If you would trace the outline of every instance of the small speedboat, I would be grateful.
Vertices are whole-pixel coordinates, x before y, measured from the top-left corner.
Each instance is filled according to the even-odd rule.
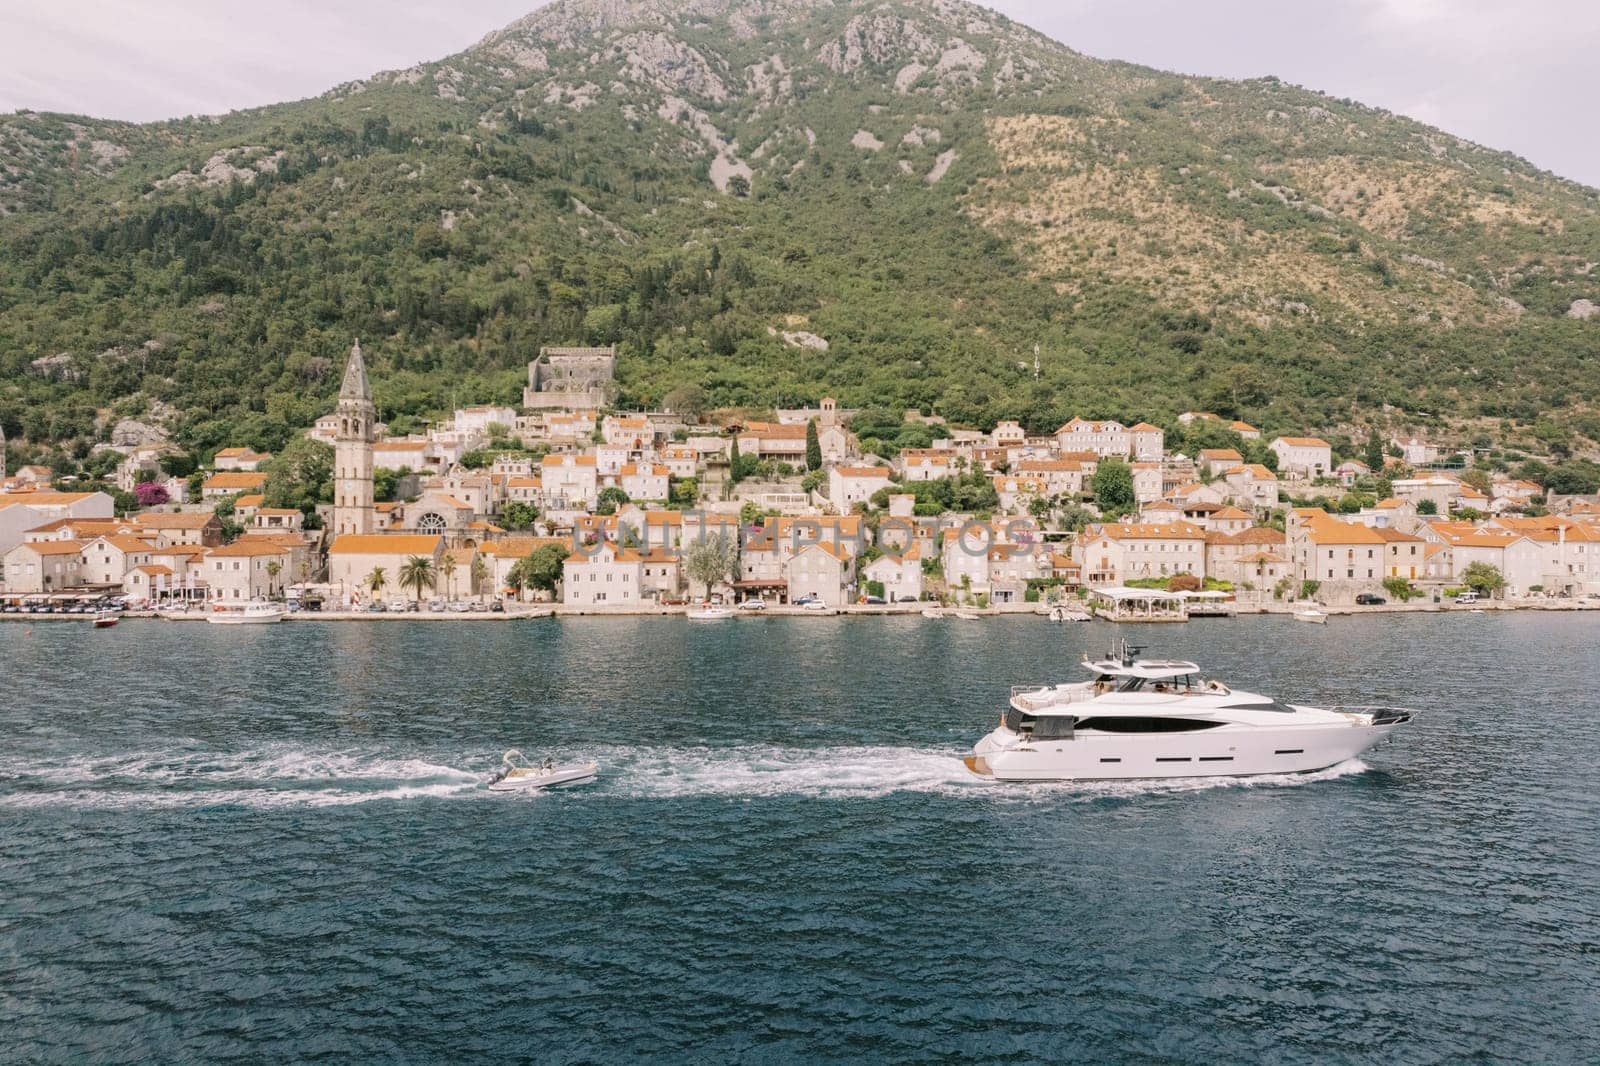
[[[737,612],[733,607],[704,603],[698,606],[689,609],[686,616],[689,620],[700,621],[714,621],[737,617]]]
[[[500,792],[525,791],[592,780],[598,774],[598,763],[592,762],[559,767],[547,758],[542,765],[531,766],[519,750],[513,749],[504,753],[501,767],[488,782],[488,790]]]
[[[1049,619],[1056,622],[1086,622],[1092,620],[1092,615],[1078,608],[1064,605],[1057,605],[1050,610]]]
[[[929,619],[940,619],[945,617],[944,612],[938,608],[934,607],[922,609],[921,613],[922,617]]]
[[[1292,617],[1297,621],[1315,624],[1326,624],[1328,616],[1323,612],[1313,606],[1296,610]]]
[[[105,629],[113,627],[117,625],[119,621],[118,614],[107,612],[96,615],[93,621],[93,627],[97,629]]]
[[[956,609],[953,616],[961,620],[980,620],[982,616],[976,610],[966,609]]]

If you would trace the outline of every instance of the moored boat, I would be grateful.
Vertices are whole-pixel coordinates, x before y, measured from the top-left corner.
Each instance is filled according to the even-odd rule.
[[[1293,617],[1297,621],[1315,624],[1326,624],[1328,616],[1320,610],[1314,607],[1308,607],[1295,610]]]
[[[1003,781],[1099,780],[1304,773],[1334,766],[1366,751],[1414,715],[1410,709],[1390,707],[1319,708],[1279,703],[1271,697],[1232,689],[1222,681],[1205,679],[1194,662],[1134,659],[1136,650],[1123,643],[1103,659],[1084,662],[1092,680],[1044,687],[1018,686],[996,728],[981,739],[964,762],[973,773]]]
[[[93,627],[97,629],[105,629],[115,627],[119,621],[119,616],[111,612],[102,612],[95,617],[93,621]]]
[[[731,607],[707,603],[688,609],[686,616],[691,621],[717,621],[737,617],[737,611]]]
[[[287,616],[287,610],[283,605],[261,600],[253,600],[244,603],[236,604],[218,603],[213,605],[206,619],[209,623],[222,625],[269,624],[278,622]]]

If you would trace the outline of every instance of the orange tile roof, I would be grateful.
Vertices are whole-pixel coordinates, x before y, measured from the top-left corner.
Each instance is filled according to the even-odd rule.
[[[107,535],[96,539],[102,540],[124,552],[147,552],[152,550],[154,546],[146,539],[131,535]]]
[[[1309,437],[1281,437],[1277,439],[1290,446],[1297,447],[1327,448],[1331,447],[1327,442],[1319,438]]]
[[[372,535],[344,534],[336,538],[329,550],[329,555],[354,554],[385,554],[430,555],[442,544],[442,537],[435,535],[376,534]]]
[[[15,503],[31,505],[61,505],[79,502],[94,495],[92,492],[67,492],[47,489],[0,494],[0,505]]]
[[[843,546],[826,541],[806,545],[796,554],[801,554],[814,549],[822,551],[841,561],[848,561],[850,556]]]
[[[1308,538],[1312,543],[1341,545],[1354,544],[1385,544],[1384,538],[1373,529],[1362,524],[1342,522],[1327,516],[1313,518],[1308,525]]]
[[[230,545],[211,549],[206,553],[207,557],[254,557],[277,556],[287,554],[286,546],[273,543],[265,543],[257,538],[242,538]]]
[[[483,543],[478,550],[481,554],[497,558],[524,558],[540,547],[553,544],[565,547],[571,544],[570,538],[562,537],[508,537]]]
[[[82,541],[72,540],[58,541],[26,542],[23,546],[33,549],[39,556],[70,555],[79,554],[86,545]]]
[[[1170,523],[1126,523],[1108,524],[1101,527],[1101,535],[1114,539],[1182,539],[1205,540],[1205,531],[1198,526],[1185,522],[1179,521]]]
[[[268,480],[268,474],[259,472],[225,471],[213,474],[203,482],[203,489],[247,490],[260,488]]]
[[[751,421],[746,424],[737,436],[755,436],[765,439],[804,439],[808,433],[806,424],[789,425],[777,423]]]
[[[873,466],[851,467],[845,467],[841,466],[834,469],[841,477],[874,478],[889,478],[891,471],[886,467]]]
[[[140,527],[159,529],[198,529],[214,522],[220,524],[220,520],[212,513],[143,513],[133,517],[133,522]]]

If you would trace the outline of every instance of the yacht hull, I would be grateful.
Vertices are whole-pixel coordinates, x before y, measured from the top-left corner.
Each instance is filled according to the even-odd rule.
[[[1193,734],[1130,735],[1080,733],[1071,738],[1021,741],[1008,730],[997,730],[980,740],[965,763],[973,773],[1002,781],[1046,781],[1175,778],[1305,773],[1325,769],[1358,756],[1380,742],[1398,723],[1370,725],[1340,723],[1274,727],[1221,728]]]

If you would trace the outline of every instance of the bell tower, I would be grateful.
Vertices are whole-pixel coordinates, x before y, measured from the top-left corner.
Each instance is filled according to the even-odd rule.
[[[337,411],[339,422],[335,448],[333,531],[335,536],[350,534],[369,534],[375,531],[373,446],[375,435],[376,411],[361,350],[357,340],[351,350],[343,380]]]

